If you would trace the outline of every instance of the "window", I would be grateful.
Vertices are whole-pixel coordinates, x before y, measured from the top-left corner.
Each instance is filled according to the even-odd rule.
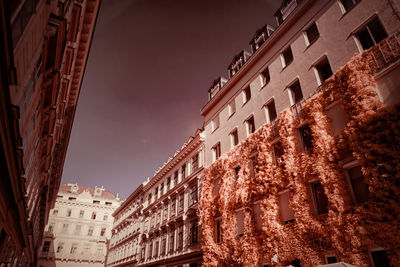
[[[217,160],[221,155],[221,150],[220,143],[217,143],[213,148],[212,146],[212,151],[213,161]]]
[[[240,167],[236,167],[235,169],[234,167],[234,179],[237,180],[239,179],[239,173],[241,168]]]
[[[53,233],[55,224],[54,223],[50,223],[52,224],[49,224],[48,228],[48,232],[51,233]]]
[[[156,186],[154,193],[155,199],[159,198],[158,197],[158,186]]]
[[[361,166],[356,166],[351,168],[347,169],[347,172],[351,183],[352,189],[355,199],[357,203],[361,203],[369,200],[369,193],[368,186],[365,182],[365,180],[361,170]]]
[[[54,216],[58,215],[58,210],[56,209],[53,210],[53,214]]]
[[[84,216],[84,210],[80,210],[79,217],[79,218],[83,218]]]
[[[75,201],[77,199],[74,197],[69,197],[68,200]]]
[[[57,195],[57,199],[63,199],[63,196],[61,195]]]
[[[105,205],[110,206],[112,205],[112,202],[105,202]]]
[[[279,193],[279,199],[280,215],[282,222],[285,224],[291,223],[295,221],[294,214],[293,210],[291,209],[289,205],[290,201],[290,191],[286,191]]]
[[[251,93],[250,86],[247,86],[243,91],[243,104],[247,103],[251,98]]]
[[[78,245],[77,243],[73,243],[71,247],[70,254],[76,254]]]
[[[236,222],[236,234],[239,236],[243,236],[244,234],[244,213],[242,209],[241,211],[237,211],[235,214]]]
[[[164,193],[164,183],[163,181],[160,185],[160,195],[163,195]]]
[[[151,192],[148,196],[148,204],[150,204],[152,200],[152,196]]]
[[[190,221],[190,239],[190,244],[197,244],[198,242],[198,220],[197,218],[195,219]]]
[[[319,32],[317,27],[315,23],[315,22],[309,26],[306,30],[305,32],[306,40],[306,45],[308,46],[314,43],[319,37]]]
[[[174,216],[176,212],[176,198],[174,198],[173,200],[172,198],[171,207],[171,216]]]
[[[93,204],[100,204],[100,201],[98,200],[93,200]]]
[[[167,192],[170,188],[171,180],[171,177],[168,177],[167,179],[166,188]]]
[[[320,85],[333,75],[333,73],[328,60],[325,56],[319,63],[315,65],[316,74],[318,85]]]
[[[376,250],[370,252],[375,267],[387,267],[391,266],[387,254],[386,250]]]
[[[238,132],[237,129],[234,129],[230,134],[230,138],[231,146],[232,148],[238,144],[239,142],[238,136]]]
[[[91,219],[94,220],[96,219],[96,212],[92,212]]]
[[[165,255],[166,251],[166,239],[165,234],[162,239],[161,247],[161,251],[160,253],[161,255]]]
[[[71,209],[67,209],[66,215],[67,217],[71,217],[72,210]]]
[[[217,219],[219,220],[216,220],[215,224],[216,230],[216,242],[218,243],[223,242],[222,229],[222,223],[221,219]]]
[[[181,179],[183,180],[186,176],[186,164],[183,164],[181,168]]]
[[[255,132],[255,126],[254,117],[252,116],[246,120],[246,124],[247,136],[248,136],[253,133]]]
[[[293,56],[292,51],[290,45],[287,49],[282,52],[281,56],[281,60],[283,68],[284,68],[290,64],[293,60]]]
[[[171,231],[169,235],[169,251],[172,252],[174,251],[175,239],[175,229],[171,229]]]
[[[178,243],[177,245],[178,249],[182,249],[183,247],[183,225],[180,225],[178,228]]]
[[[90,226],[88,230],[88,236],[93,236],[94,227],[92,226]]]
[[[339,3],[340,1],[342,12],[344,13],[348,12],[351,8],[353,8],[354,5],[360,1],[361,0],[340,0]]]
[[[365,50],[373,46],[378,43],[382,40],[387,37],[387,36],[386,32],[381,23],[378,17],[374,17],[365,27],[356,33],[355,34],[355,35],[359,41],[363,49]]]
[[[62,253],[64,244],[63,242],[59,242],[57,248],[57,253]]]
[[[198,153],[196,154],[192,157],[192,173],[194,172],[198,169],[199,165],[199,155]]]
[[[45,241],[42,249],[42,252],[49,252],[50,247],[51,243],[50,241]]]
[[[262,79],[262,86],[264,86],[269,83],[270,79],[270,75],[269,68],[267,67],[262,71],[261,75]]]
[[[197,183],[196,183],[191,186],[191,205],[192,205],[198,202],[198,187]]]
[[[103,217],[103,221],[107,221],[108,219],[108,215],[106,213]]]
[[[324,191],[323,185],[322,185],[320,181],[318,181],[311,184],[312,187],[312,191],[317,212],[318,215],[327,213],[328,211],[328,199]]]
[[[183,211],[184,205],[184,193],[182,192],[179,197],[179,212]]]
[[[212,118],[211,125],[211,131],[214,132],[218,127],[219,129],[219,114],[217,114],[217,115],[213,120]]]
[[[228,105],[228,116],[231,117],[235,112],[236,111],[235,100],[233,99]]]
[[[81,227],[81,225],[77,225],[75,226],[75,230],[74,234],[76,235],[80,235]]]
[[[150,242],[148,252],[148,258],[149,260],[152,256],[153,250],[153,242],[151,239]]]
[[[68,232],[68,229],[69,225],[67,224],[63,224],[62,230],[62,234],[63,232],[64,234]]]
[[[169,205],[165,204],[163,214],[163,219],[164,221],[167,220],[168,216],[168,206]]]
[[[154,249],[154,257],[156,257],[157,259],[158,255],[159,245],[159,241],[156,241]]]
[[[305,125],[299,129],[300,134],[303,145],[305,151],[308,151],[312,149],[313,147],[313,137],[309,125]]]
[[[297,81],[287,89],[289,89],[289,94],[291,105],[294,105],[299,102],[303,99],[303,96],[301,88],[299,81]]]
[[[266,103],[264,107],[266,118],[266,122],[269,123],[276,119],[277,117],[276,107],[275,106],[274,99],[272,99]]]
[[[178,177],[179,173],[177,169],[174,174],[174,185],[175,187],[178,183]]]
[[[337,258],[334,256],[328,256],[324,257],[326,258],[326,263],[328,264],[333,263],[337,263]]]
[[[251,168],[250,171],[251,177],[254,178],[256,174],[256,172],[257,174],[259,170],[258,161],[258,152],[253,153],[250,157]]]
[[[104,236],[106,231],[106,228],[102,227],[104,228],[101,228],[100,236]]]
[[[283,159],[284,151],[282,145],[280,141],[276,142],[278,143],[273,144],[273,149],[275,164],[278,165],[282,164],[283,163]]]

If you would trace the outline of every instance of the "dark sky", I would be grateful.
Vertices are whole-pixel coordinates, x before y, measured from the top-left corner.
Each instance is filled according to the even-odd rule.
[[[149,177],[193,135],[196,129],[202,127],[203,121],[199,111],[207,101],[207,92],[213,80],[222,75],[227,77],[227,67],[235,55],[243,49],[250,51],[249,42],[255,31],[267,23],[275,26],[273,15],[281,3],[281,0],[102,0],[101,7],[90,52],[74,122],[62,179],[62,183],[77,182],[83,186],[104,185],[106,189],[125,198],[142,182]]]

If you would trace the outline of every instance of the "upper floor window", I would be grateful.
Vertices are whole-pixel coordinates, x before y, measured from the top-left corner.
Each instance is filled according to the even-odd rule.
[[[96,204],[100,204],[100,201],[98,200],[93,200],[93,203]]]
[[[80,235],[81,227],[83,226],[79,225],[76,225],[75,228],[75,233],[73,234],[77,235]]]
[[[75,201],[76,201],[76,197],[69,197],[68,200]]]
[[[309,46],[315,42],[319,37],[319,32],[317,27],[315,23],[315,22],[312,24],[306,29],[305,34],[306,45]]]
[[[62,231],[62,233],[67,233],[69,225],[67,224],[63,224]]]
[[[190,239],[190,244],[197,244],[198,242],[198,220],[197,218],[195,219],[190,221]]]
[[[156,200],[158,197],[158,186],[156,186],[155,189],[154,194]]]
[[[230,134],[230,138],[231,146],[232,148],[238,144],[239,142],[238,133],[237,129],[234,129]]]
[[[318,215],[328,213],[328,199],[325,193],[324,188],[320,181],[316,181],[318,182],[314,182],[311,184],[314,201],[316,208],[317,213]]]
[[[235,100],[233,99],[230,103],[229,101],[228,108],[228,115],[229,117],[233,115],[235,112],[236,111]]]
[[[346,13],[347,12],[355,6],[355,4],[359,2],[361,0],[340,0],[339,3],[339,5],[343,13]]]
[[[221,148],[220,143],[218,143],[212,147],[212,151],[213,161],[217,160],[221,155]]]
[[[179,196],[179,212],[183,211],[184,207],[184,193],[181,193]]]
[[[317,64],[315,64],[314,68],[316,72],[316,76],[318,85],[320,85],[333,75],[333,73],[327,57],[323,57]]]
[[[387,37],[387,34],[380,21],[378,17],[376,15],[366,26],[357,32],[355,34],[360,44],[364,50],[368,49]]]
[[[302,89],[301,88],[300,83],[298,80],[288,88],[288,90],[290,101],[292,106],[299,102],[303,99]]]
[[[67,209],[66,215],[67,217],[71,217],[72,211],[71,209]]]
[[[252,115],[251,117],[247,119],[245,123],[246,123],[247,136],[248,136],[253,133],[255,132],[255,125],[254,118]]]
[[[179,173],[177,169],[174,174],[174,185],[175,187],[178,183],[178,179]]]
[[[183,164],[181,168],[181,177],[183,180],[186,176],[186,164]]]
[[[160,187],[160,194],[163,195],[164,193],[164,182],[161,182]]]
[[[180,225],[178,228],[178,242],[177,246],[179,250],[180,249],[183,247],[183,225]]]
[[[220,125],[219,118],[219,114],[217,114],[217,115],[213,120],[212,118],[211,125],[211,131],[213,132],[217,129],[219,128],[219,123]]]
[[[43,252],[49,252],[50,247],[51,243],[50,241],[45,241],[42,249]]]
[[[279,202],[280,214],[282,222],[285,224],[291,223],[295,221],[294,214],[293,210],[290,207],[290,198],[291,194],[289,190],[279,193]]]
[[[358,165],[351,167],[347,168],[347,173],[351,183],[352,189],[355,199],[357,203],[361,203],[369,200],[369,191],[368,186],[365,182],[365,180],[361,170],[361,167]]]
[[[281,55],[281,57],[282,67],[284,68],[290,64],[293,60],[293,56],[292,51],[290,46],[284,50]]]
[[[277,118],[277,114],[275,104],[274,99],[269,100],[264,106],[264,109],[266,117],[266,122],[269,123]]]
[[[283,157],[284,151],[282,145],[280,141],[276,142],[278,143],[273,144],[273,146],[274,160],[276,165],[279,165],[283,163]]]
[[[269,83],[270,79],[270,75],[269,68],[267,67],[262,71],[261,75],[262,79],[262,86],[264,86]]]
[[[58,210],[56,209],[53,210],[53,214],[54,216],[58,215]]]
[[[234,170],[234,177],[235,181],[239,179],[239,173],[241,168],[238,166],[239,167],[235,167]]]
[[[96,219],[96,212],[92,212],[92,214],[91,219],[94,220]]]
[[[92,226],[90,226],[88,230],[88,236],[93,236],[94,227]]]
[[[191,193],[191,205],[192,205],[198,202],[198,187],[197,183],[196,183],[192,185],[190,195]]]
[[[168,177],[167,179],[166,188],[167,192],[170,188],[171,180],[171,177]]]
[[[198,169],[199,165],[199,155],[197,152],[192,158],[192,173],[196,171]]]
[[[56,252],[58,253],[62,253],[64,245],[64,243],[63,242],[59,242],[57,248]]]
[[[222,229],[222,223],[221,219],[217,219],[215,222],[215,227],[216,243],[218,243],[223,242]]]
[[[103,221],[107,221],[108,219],[108,215],[106,213],[103,217]]]
[[[309,125],[304,125],[304,126],[299,129],[299,130],[301,137],[304,149],[307,151],[312,149],[313,147],[313,137]]]
[[[79,218],[83,218],[84,216],[84,210],[80,210],[79,214]]]
[[[172,198],[171,205],[171,216],[174,216],[176,212],[176,198],[174,198],[173,200]]]
[[[247,86],[243,91],[243,104],[247,103],[251,98],[251,91],[250,86]]]
[[[102,228],[101,229],[100,236],[104,236],[106,231],[106,228],[104,227]]]
[[[112,202],[105,202],[105,205],[110,206],[112,205]]]

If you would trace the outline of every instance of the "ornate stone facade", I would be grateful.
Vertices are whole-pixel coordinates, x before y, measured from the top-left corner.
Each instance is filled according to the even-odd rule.
[[[48,267],[51,266],[104,266],[106,257],[107,243],[111,236],[111,230],[113,223],[113,212],[120,206],[120,200],[102,187],[88,188],[82,188],[75,184],[61,185],[57,197],[55,207],[50,211],[49,220],[45,230],[43,242],[39,255],[38,266]]]
[[[2,164],[3,169],[0,199],[0,264],[36,265],[37,249],[41,246],[44,227],[47,223],[49,211],[54,204],[61,178],[61,174],[82,80],[99,6],[100,0],[12,0],[0,2],[1,18],[1,75],[1,96],[2,110],[0,114],[2,125],[1,130]]]
[[[197,211],[200,183],[203,173],[204,155],[202,133],[200,129],[182,148],[159,169],[152,178],[140,185],[114,213],[115,219],[108,253],[107,266],[200,266],[202,255],[200,245],[201,238],[199,231]]]

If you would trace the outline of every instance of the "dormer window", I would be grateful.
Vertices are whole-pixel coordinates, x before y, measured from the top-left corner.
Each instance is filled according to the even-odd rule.
[[[252,51],[253,53],[259,49],[262,45],[269,37],[269,36],[273,33],[274,29],[273,27],[269,25],[265,25],[265,26],[258,30],[251,41],[250,42],[251,48],[252,46]]]
[[[208,90],[209,94],[209,100],[211,100],[221,89],[225,84],[228,81],[225,78],[221,77],[217,78],[219,79],[214,80],[214,81],[210,89]]]
[[[228,68],[229,72],[229,77],[233,77],[240,69],[250,57],[251,55],[250,53],[244,50],[242,52],[235,56]]]
[[[295,10],[299,3],[297,3],[302,1],[300,0],[284,0],[281,6],[277,12],[275,14],[276,20],[277,18],[277,23],[278,25],[282,24],[285,19]]]
[[[79,187],[77,184],[73,184],[75,185],[72,185],[70,190],[71,190],[72,193],[78,193]]]

